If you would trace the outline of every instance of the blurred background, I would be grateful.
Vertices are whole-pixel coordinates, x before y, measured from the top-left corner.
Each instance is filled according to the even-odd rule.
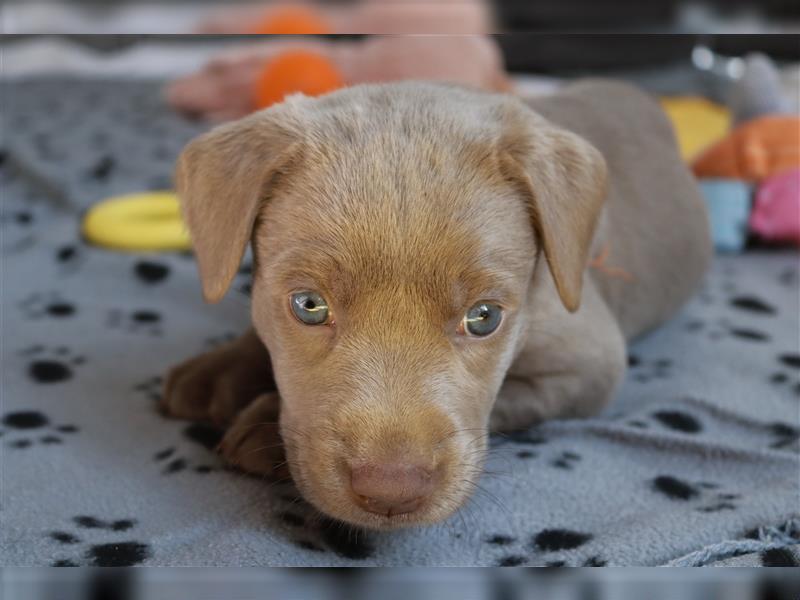
[[[684,33],[689,32],[720,33],[786,33],[796,31],[800,12],[797,2],[790,0],[658,0],[643,2],[635,0],[376,0],[325,0],[315,3],[331,14],[347,15],[335,20],[332,33],[451,33],[458,31],[473,33],[535,31],[579,32],[583,31]],[[211,0],[170,0],[163,2],[132,0],[6,0],[0,10],[2,31],[6,33],[188,33],[208,24],[208,18],[224,13],[258,10],[269,4],[298,4],[287,0],[238,1],[222,2]],[[388,12],[394,14],[392,19],[382,20],[378,17]],[[353,7],[362,7],[363,12],[354,18]],[[420,15],[428,24],[420,24],[413,15]],[[446,12],[447,19],[436,19]]]
[[[551,600],[747,600],[796,600],[800,591],[800,573],[795,569],[762,570],[738,569],[694,570],[653,570],[629,568],[576,570],[531,569],[523,570],[457,569],[373,569],[369,570],[249,569],[167,569],[70,571],[33,569],[4,571],[0,591],[3,597],[16,600],[184,600],[250,599],[311,600],[400,600],[410,597],[420,600],[529,600],[544,598]]]

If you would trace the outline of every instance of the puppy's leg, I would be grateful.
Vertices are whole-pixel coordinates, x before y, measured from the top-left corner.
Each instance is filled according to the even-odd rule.
[[[163,396],[162,407],[166,414],[178,418],[209,421],[226,426],[237,413],[264,392],[276,388],[273,378],[269,354],[254,331],[250,329],[244,335],[230,343],[193,358],[173,368],[168,375]]]
[[[582,307],[574,315],[559,310],[535,320],[531,327],[528,341],[510,369],[502,386],[490,418],[490,430],[495,431],[509,431],[523,429],[547,419],[586,417],[596,414],[612,399],[615,391],[624,374],[627,360],[625,339],[615,319],[592,285],[586,288]]]
[[[282,440],[280,436],[278,423],[280,402],[278,394],[273,392],[261,395],[239,413],[225,434],[219,446],[219,451],[225,461],[231,465],[246,472],[258,475],[288,477]]]

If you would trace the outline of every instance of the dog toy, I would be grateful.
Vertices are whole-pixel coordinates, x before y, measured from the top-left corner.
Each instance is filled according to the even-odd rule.
[[[800,117],[774,115],[760,117],[737,127],[729,135],[700,154],[694,161],[692,167],[695,174],[699,177],[743,179],[753,181],[759,181],[772,176],[782,171],[800,167]]]
[[[264,108],[282,101],[288,95],[299,92],[309,96],[318,96],[335,90],[344,86],[344,81],[338,69],[329,59],[317,53],[303,50],[286,52],[269,61],[256,82],[255,98],[257,107]]]
[[[272,35],[320,35],[334,33],[327,23],[316,11],[303,7],[285,7],[280,9],[269,12],[263,20],[252,27],[248,33]]]
[[[800,169],[793,169],[773,176],[762,183],[757,191],[754,208],[750,218],[750,227],[752,231],[765,241],[782,242],[792,242],[800,246]]]
[[[169,191],[159,191],[133,194],[109,198],[95,205],[88,211],[83,222],[83,234],[90,242],[112,249],[130,251],[155,250],[188,250],[191,246],[188,233],[182,220],[178,200],[175,194]]]
[[[676,135],[682,157],[687,161],[693,159],[701,151],[723,138],[729,132],[731,121],[731,112],[723,106],[703,98],[688,96],[684,97],[666,97],[661,99],[661,104],[671,121]]]
[[[750,215],[753,186],[747,182],[734,179],[703,179],[698,182],[708,210],[712,239],[715,249],[724,252],[738,252],[743,250],[746,244],[748,219]]]

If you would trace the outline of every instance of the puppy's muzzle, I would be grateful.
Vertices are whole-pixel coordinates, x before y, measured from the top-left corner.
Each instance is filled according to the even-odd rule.
[[[351,487],[357,504],[366,511],[388,517],[415,512],[430,496],[434,489],[434,476],[430,470],[417,464],[402,462],[370,463],[351,468]]]

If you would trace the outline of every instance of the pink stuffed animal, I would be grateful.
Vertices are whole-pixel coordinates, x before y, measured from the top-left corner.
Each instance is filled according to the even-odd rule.
[[[776,242],[790,242],[800,245],[800,169],[791,169],[775,175],[763,182],[758,189],[753,210],[750,219],[750,229],[764,240]]]

